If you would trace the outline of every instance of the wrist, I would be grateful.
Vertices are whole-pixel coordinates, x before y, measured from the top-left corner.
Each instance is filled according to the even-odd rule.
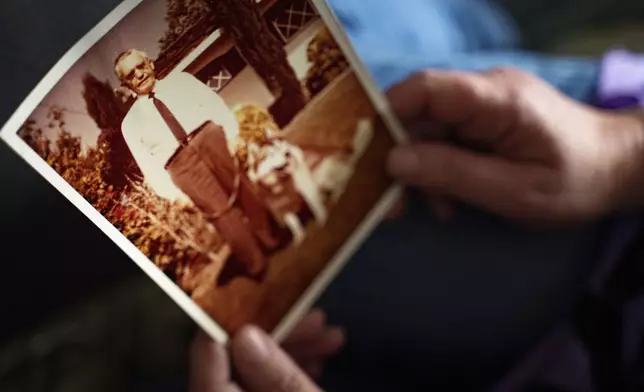
[[[610,212],[627,212],[644,207],[644,111],[639,109],[625,111],[613,114],[608,119],[605,130],[608,141],[606,145],[607,159],[610,166],[611,180],[613,190],[610,194],[611,204]]]

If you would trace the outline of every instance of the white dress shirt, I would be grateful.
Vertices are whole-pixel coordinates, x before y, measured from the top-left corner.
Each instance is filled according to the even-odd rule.
[[[180,200],[190,202],[189,198],[179,189],[174,184],[164,167],[169,159],[179,146],[178,142],[148,95],[138,98],[126,116],[122,124],[122,134],[134,158],[142,171],[145,181],[158,195],[171,201]],[[239,133],[239,125],[233,112],[218,94],[188,73],[178,73],[157,82],[154,91],[155,96],[165,104],[189,135],[205,122],[209,120],[223,127],[230,147]]]

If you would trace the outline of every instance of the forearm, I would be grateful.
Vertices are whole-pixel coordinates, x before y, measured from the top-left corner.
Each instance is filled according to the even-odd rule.
[[[606,130],[608,142],[605,147],[607,163],[609,164],[612,174],[614,190],[611,211],[616,212],[623,212],[637,210],[644,207],[644,109],[624,111],[607,117]]]

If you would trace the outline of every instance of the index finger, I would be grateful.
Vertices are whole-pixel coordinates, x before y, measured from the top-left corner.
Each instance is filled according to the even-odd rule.
[[[438,121],[446,125],[458,125],[466,122],[486,106],[498,100],[498,90],[490,80],[482,74],[459,71],[427,70],[416,74],[390,89],[387,94],[394,111],[403,121],[423,117],[428,117],[433,120]]]

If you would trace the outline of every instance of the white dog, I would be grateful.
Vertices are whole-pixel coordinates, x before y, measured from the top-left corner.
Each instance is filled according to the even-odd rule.
[[[358,122],[352,144],[351,153],[348,157],[343,154],[334,154],[324,158],[320,164],[313,171],[313,177],[321,190],[331,195],[332,202],[337,202],[344,192],[349,181],[352,177],[355,171],[355,166],[370,144],[373,138],[373,125],[370,119],[363,119]]]
[[[291,180],[296,191],[303,199],[311,211],[317,223],[321,225],[325,224],[328,218],[328,211],[324,195],[329,195],[332,202],[337,202],[344,192],[348,183],[355,171],[355,166],[357,162],[363,155],[373,138],[373,126],[371,120],[365,119],[358,122],[349,157],[344,153],[332,154],[323,158],[314,168],[310,167],[301,148],[275,137],[266,131],[269,144],[262,146],[250,143],[248,147],[249,167],[248,177],[255,183],[260,183],[265,187],[280,190],[280,176],[286,175],[287,180]],[[304,227],[298,216],[298,211],[287,211],[283,219],[293,234],[295,243],[299,244],[304,238]]]
[[[328,215],[323,196],[305,160],[303,151],[298,147],[279,139],[273,139],[270,144],[261,147],[255,144],[249,144],[248,148],[249,164],[250,169],[248,175],[251,180],[256,183],[261,183],[264,187],[278,190],[282,189],[280,175],[286,175],[286,180],[292,181],[295,189],[310,209],[317,223],[323,225],[327,222]],[[296,244],[301,243],[305,236],[303,224],[298,217],[299,211],[286,211],[283,219],[293,235],[294,240]],[[262,157],[259,161],[256,157]]]

